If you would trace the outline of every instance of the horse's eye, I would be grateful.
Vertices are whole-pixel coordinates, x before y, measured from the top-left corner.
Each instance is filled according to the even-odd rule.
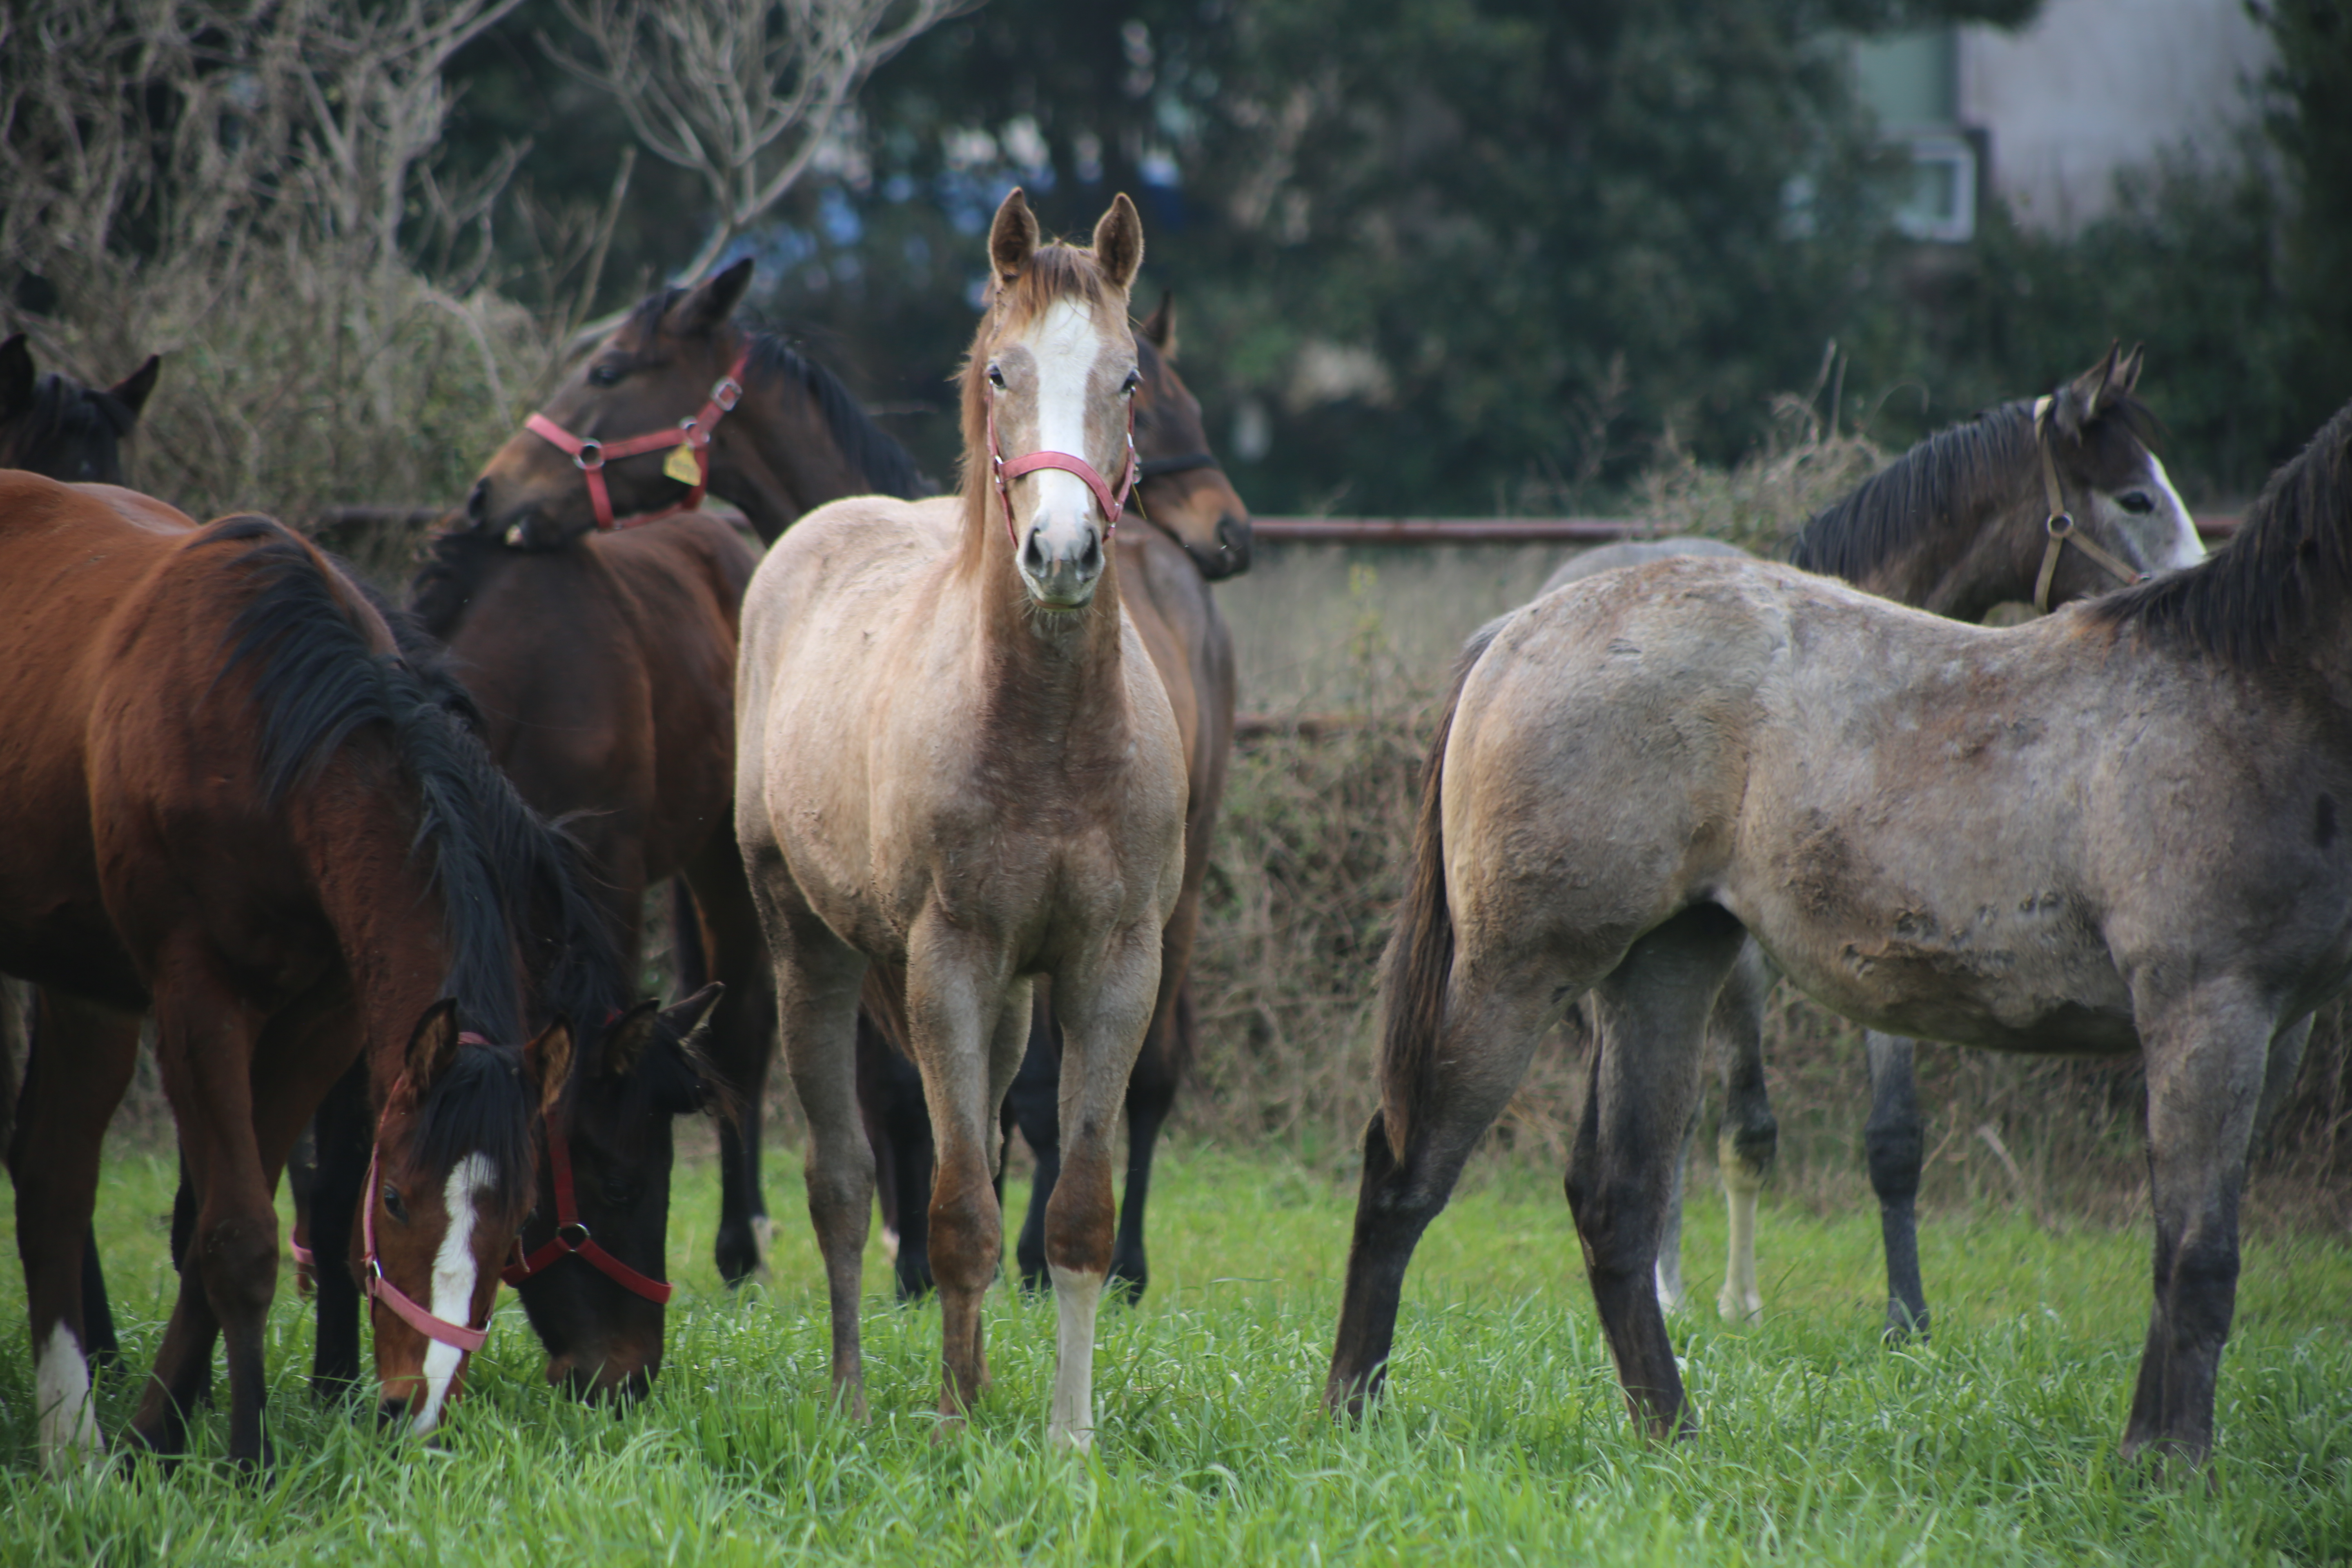
[[[395,1187],[388,1184],[383,1186],[381,1195],[382,1204],[387,1214],[396,1222],[405,1224],[409,1221],[403,1197]]]
[[[606,1177],[601,1184],[602,1194],[608,1205],[617,1208],[625,1208],[634,1205],[641,1194],[639,1185],[625,1177],[615,1175]]]
[[[1140,384],[1139,372],[1131,370],[1124,382],[1121,390],[1122,395],[1132,395],[1139,388]]]
[[[987,378],[992,386],[999,390],[1003,390],[1005,384],[1002,370],[998,365],[992,363],[986,371]]]
[[[592,384],[601,386],[610,386],[616,384],[622,378],[624,372],[619,364],[609,363],[601,363],[591,367],[587,378]]]
[[[2144,491],[2133,490],[2121,493],[2116,498],[2118,505],[2126,511],[2137,515],[2148,513],[2154,510],[2154,499]]]

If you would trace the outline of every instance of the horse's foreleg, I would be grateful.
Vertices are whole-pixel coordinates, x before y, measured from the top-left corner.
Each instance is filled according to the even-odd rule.
[[[1913,1040],[1867,1031],[1864,1039],[1873,1100],[1864,1136],[1869,1175],[1880,1203],[1888,1289],[1885,1335],[1890,1344],[1929,1334],[1929,1318],[1919,1269],[1915,1205],[1924,1163],[1924,1128],[1916,1090]]]
[[[1048,1446],[1083,1449],[1091,1446],[1095,1426],[1091,1380],[1097,1317],[1112,1263],[1116,1237],[1112,1168],[1128,1084],[1157,1000],[1160,947],[1159,930],[1146,927],[1119,934],[1097,975],[1057,977],[1054,994],[1064,1034],[1057,1115],[1063,1163],[1045,1217],[1045,1257],[1055,1292],[1057,1321],[1055,1374],[1047,1430]]]
[[[1746,942],[1709,1015],[1708,1032],[1725,1062],[1726,1101],[1717,1141],[1718,1162],[1725,1190],[1729,1221],[1726,1279],[1717,1301],[1720,1317],[1730,1322],[1755,1322],[1762,1316],[1757,1273],[1756,1236],[1759,1195],[1777,1155],[1777,1121],[1769,1105],[1762,1052],[1763,1011],[1774,977],[1758,945]]]
[[[1324,1399],[1327,1412],[1359,1415],[1385,1382],[1403,1279],[1419,1238],[1447,1201],[1466,1158],[1521,1082],[1554,1004],[1558,977],[1530,955],[1514,954],[1474,974],[1461,955],[1455,959],[1453,999],[1441,1043],[1433,1052],[1428,1096],[1414,1104],[1402,1158],[1392,1152],[1382,1113],[1375,1111],[1364,1133],[1362,1174],[1335,1343]]]
[[[2121,1453],[2127,1460],[2150,1450],[2201,1464],[2211,1449],[2217,1366],[2231,1324],[2239,1268],[2239,1206],[2273,1022],[2252,1003],[2214,998],[2191,1001],[2142,1033],[2147,1069],[2148,1142],[2155,1226],[2152,1313]]]
[[[709,974],[727,987],[711,1018],[706,1051],[737,1098],[737,1116],[719,1124],[721,1212],[713,1244],[720,1277],[732,1287],[765,1268],[770,1229],[761,1179],[762,1107],[778,1022],[777,997],[759,917],[732,836],[725,835],[673,882],[674,921],[681,960],[681,989],[698,989],[704,978],[691,974],[688,959],[701,957]]]
[[[1596,990],[1598,1035],[1586,1101],[1566,1185],[1595,1300],[1633,1414],[1654,1437],[1678,1436],[1687,1426],[1681,1382],[1653,1284],[1658,1240],[1671,1188],[1673,1154],[1697,1098],[1706,1020],[1746,933],[1716,905],[1693,907],[1640,940]]]
[[[91,1395],[87,1272],[94,1255],[92,1225],[104,1131],[135,1068],[140,1018],[46,991],[41,994],[39,1031],[28,1058],[9,1163],[15,1179],[18,1248],[26,1277],[35,1367],[35,1399],[43,1467],[53,1476],[96,1464],[101,1447]]]
[[[328,1404],[348,1397],[357,1389],[362,1370],[360,1282],[355,1271],[353,1241],[373,1144],[373,1111],[371,1106],[367,1067],[356,1062],[323,1099],[314,1116],[315,1170],[312,1178],[308,1244],[315,1259],[315,1334],[311,1389],[315,1400]]]
[[[1034,1291],[1044,1290],[1050,1283],[1045,1256],[1045,1217],[1060,1171],[1058,1103],[1061,1050],[1048,985],[1037,987],[1030,1029],[1021,1066],[1006,1096],[1005,1108],[1035,1158],[1030,1199],[1015,1247],[1015,1258],[1024,1289]]]

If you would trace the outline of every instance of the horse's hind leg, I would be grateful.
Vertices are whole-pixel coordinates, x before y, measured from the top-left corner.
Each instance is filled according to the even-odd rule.
[[[35,1365],[35,1396],[43,1466],[52,1474],[96,1463],[100,1447],[90,1389],[85,1284],[104,1131],[135,1067],[140,1019],[131,1016],[44,990],[39,1038],[28,1059],[9,1164],[16,1182],[18,1250],[25,1271]]]
[[[1600,1047],[1594,1055],[1588,1094],[1566,1185],[1597,1305],[1633,1414],[1655,1437],[1675,1436],[1686,1426],[1682,1385],[1652,1281],[1677,1142],[1697,1097],[1706,1021],[1746,933],[1729,915],[1714,905],[1698,905],[1641,938],[1596,991]]]
[[[1669,1199],[1663,1222],[1654,1279],[1661,1311],[1671,1315],[1684,1308],[1685,1295],[1681,1265],[1681,1234],[1688,1162],[1695,1144],[1700,1118],[1696,1104],[1683,1133],[1674,1167]]]
[[[1915,1204],[1924,1164],[1924,1126],[1916,1091],[1915,1041],[1867,1030],[1864,1039],[1874,1103],[1864,1133],[1870,1179],[1879,1199],[1888,1286],[1885,1336],[1890,1345],[1929,1335],[1929,1317],[1919,1268]]]
[[[1191,1056],[1188,1037],[1194,1023],[1190,985],[1180,985],[1164,1005],[1137,1058],[1126,1093],[1129,1157],[1109,1278],[1127,1301],[1139,1300],[1149,1284],[1149,1268],[1145,1239],[1145,1216],[1157,1144],[1173,1106],[1181,1076],[1181,1066]]]
[[[1034,1165],[1030,1199],[1015,1247],[1015,1259],[1024,1289],[1042,1292],[1051,1285],[1045,1253],[1045,1218],[1061,1168],[1058,1096],[1062,1056],[1057,1026],[1051,1004],[1050,984],[1034,987],[1030,1030],[1023,1059],[1005,1099],[1006,1111],[1034,1154]]]
[[[672,883],[683,991],[691,992],[710,978],[724,983],[725,993],[712,1015],[707,1048],[712,1063],[737,1095],[738,1115],[720,1123],[721,1213],[713,1247],[722,1279],[731,1286],[765,1268],[771,1227],[761,1181],[762,1109],[778,1024],[777,997],[760,919],[732,835],[721,835]],[[707,955],[706,975],[688,974],[688,959]]]
[[[1755,1322],[1762,1316],[1756,1261],[1756,1228],[1759,1196],[1777,1154],[1777,1121],[1769,1106],[1762,1053],[1762,1014],[1774,978],[1759,946],[1747,942],[1717,998],[1707,1028],[1725,1061],[1726,1102],[1717,1146],[1729,1219],[1726,1279],[1717,1301],[1719,1314],[1728,1323]]]
[[[2231,1324],[2239,1268],[2238,1213],[2268,1049],[2275,1026],[2256,1004],[2221,997],[2194,999],[2142,1033],[2147,1070],[2148,1142],[2155,1234],[2151,1321],[2121,1452],[2127,1460],[2149,1450],[2201,1464],[2210,1451],[2218,1363]]]
[[[1401,1155],[1392,1152],[1383,1113],[1375,1111],[1364,1132],[1362,1173],[1334,1351],[1325,1393],[1326,1410],[1357,1415],[1384,1384],[1403,1279],[1420,1237],[1444,1205],[1470,1152],[1521,1082],[1547,1023],[1557,1007],[1558,976],[1519,953],[1472,977],[1462,957],[1455,959],[1454,992],[1442,1039],[1432,1052],[1426,1092],[1414,1105]]]

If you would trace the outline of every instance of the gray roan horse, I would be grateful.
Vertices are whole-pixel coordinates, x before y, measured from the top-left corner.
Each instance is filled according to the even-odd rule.
[[[2201,565],[2006,630],[1956,625],[1785,566],[1706,559],[1665,561],[1573,584],[1508,619],[1461,676],[1431,752],[1408,890],[1383,974],[1382,1108],[1372,1119],[1327,1404],[1356,1409],[1383,1373],[1409,1254],[1522,1075],[1545,1025],[1593,989],[1603,1025],[1566,1185],[1590,1279],[1632,1411],[1654,1436],[1675,1434],[1689,1417],[1651,1278],[1712,999],[1751,933],[1786,976],[1828,1007],[1878,1029],[2009,1051],[2143,1053],[2155,1227],[2153,1309],[2122,1451],[2201,1459],[2210,1451],[2217,1365],[2231,1324],[2239,1268],[2238,1209],[2260,1095],[2274,1047],[2352,974],[2352,407],[2270,483],[2231,544]]]
[[[962,377],[962,493],[919,503],[877,497],[841,500],[809,513],[769,551],[746,594],[738,677],[737,832],[774,963],[784,1057],[810,1125],[808,1199],[828,1278],[835,1396],[862,1413],[859,1271],[874,1195],[874,1158],[856,1107],[853,1025],[866,970],[879,969],[902,1008],[939,1149],[929,1236],[943,1322],[942,1418],[957,1423],[987,1382],[979,1309],[1002,1252],[997,1111],[1029,1040],[1033,979],[1049,976],[1062,1031],[1062,1171],[1047,1209],[1045,1241],[1059,1322],[1048,1442],[1083,1447],[1092,1439],[1092,1337],[1114,1243],[1111,1169],[1124,1089],[1158,995],[1162,933],[1181,886],[1186,778],[1179,730],[1164,689],[1119,595],[1118,553],[1108,547],[1134,477],[1130,396],[1139,383],[1127,297],[1143,252],[1140,219],[1122,195],[1096,226],[1091,250],[1040,243],[1036,221],[1015,189],[992,221],[990,301]]]
[[[1974,622],[1996,604],[2039,599],[2044,609],[2204,558],[2193,523],[2143,437],[2149,417],[2132,395],[2141,361],[2111,349],[2100,363],[2046,398],[2008,403],[1926,439],[1811,520],[1792,543],[1793,564],[1843,578],[1884,597]],[[1727,1321],[1753,1321],[1761,1311],[1755,1261],[1756,1202],[1778,1143],[1762,1068],[1762,1015],[1773,975],[1751,943],[1719,994],[1708,1031],[1725,1069],[1726,1102],[1717,1146],[1728,1211],[1728,1258],[1717,1309]],[[1874,1103],[1864,1134],[1869,1174],[1880,1203],[1888,1280],[1887,1331],[1891,1340],[1927,1331],[1928,1315],[1918,1269],[1914,1206],[1925,1151],[1910,1040],[1870,1031],[1864,1036]],[[1675,555],[1745,553],[1715,540],[1669,539],[1613,544],[1570,558],[1544,585],[1544,592],[1606,571]],[[1660,1246],[1657,1289],[1667,1311],[1683,1305],[1679,1235],[1687,1135]]]

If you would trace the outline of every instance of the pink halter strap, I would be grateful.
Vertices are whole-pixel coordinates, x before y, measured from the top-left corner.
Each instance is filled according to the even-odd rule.
[[[542,413],[532,413],[524,427],[572,457],[583,474],[598,528],[604,530],[635,526],[679,512],[698,510],[707,491],[710,460],[709,447],[717,425],[739,402],[751,347],[748,341],[725,376],[714,384],[702,410],[676,427],[614,440],[579,437],[559,426]],[[693,450],[699,476],[681,502],[657,511],[633,515],[625,521],[616,521],[603,469],[607,462],[621,458],[682,446]]]
[[[1017,549],[1019,542],[1010,494],[1011,480],[1029,473],[1051,468],[1066,471],[1081,479],[1094,494],[1105,518],[1107,534],[1113,533],[1137,480],[1139,468],[1133,437],[1134,403],[1129,398],[1122,477],[1117,492],[1084,458],[1045,448],[1008,461],[1003,456],[994,416],[994,397],[992,392],[988,395],[986,419],[987,440],[996,489],[1003,508],[1008,531]]]
[[[467,1354],[480,1350],[488,1336],[487,1324],[481,1329],[453,1323],[432,1313],[399,1289],[384,1276],[376,1246],[372,1215],[376,1203],[382,1124],[380,1118],[376,1147],[372,1148],[371,1160],[362,1201],[365,1293],[429,1340],[451,1345]],[[483,1036],[461,1032],[459,1043],[487,1046],[490,1043]],[[399,1093],[400,1082],[394,1083],[394,1097]]]

